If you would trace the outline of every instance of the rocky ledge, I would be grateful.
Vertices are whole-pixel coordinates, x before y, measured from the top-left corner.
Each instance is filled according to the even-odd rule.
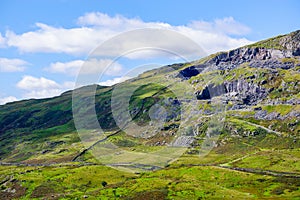
[[[300,66],[300,30],[294,32],[287,35],[281,36],[257,43],[233,50],[226,52],[222,52],[217,54],[211,58],[201,63],[197,63],[184,69],[179,72],[179,76],[183,79],[188,79],[201,73],[204,69],[208,69],[229,70],[233,69],[243,64],[247,63],[250,67],[261,68],[270,68],[274,69],[279,68],[284,69],[288,69],[292,68],[296,66]]]

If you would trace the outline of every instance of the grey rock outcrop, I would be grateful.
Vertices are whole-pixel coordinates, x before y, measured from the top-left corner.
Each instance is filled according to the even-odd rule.
[[[204,69],[208,67],[210,65],[204,64],[206,65],[194,65],[189,67],[182,70],[181,70],[177,76],[178,77],[184,80],[188,80],[190,78],[194,76],[196,76],[201,73]]]
[[[262,68],[269,69],[268,79],[261,80],[260,82],[255,81],[259,75],[255,74],[251,77],[243,78],[237,76],[235,80],[225,81],[217,84],[209,84],[200,91],[196,91],[195,94],[198,100],[208,100],[214,97],[222,95],[226,97],[225,101],[232,101],[239,100],[239,103],[247,105],[254,105],[263,100],[267,100],[266,97],[276,88],[272,87],[264,87],[270,82],[274,82],[275,79],[281,76],[278,69],[290,69],[300,65],[300,30],[286,35],[280,36],[264,41],[226,52],[222,52],[215,55],[198,64],[195,64],[180,71],[178,76],[184,80],[186,80],[201,73],[214,70],[222,70],[222,74],[238,67],[248,66],[254,68]],[[300,104],[297,99],[287,101],[286,104]],[[288,90],[290,86],[280,85],[282,86],[281,90]],[[199,84],[197,79],[193,80],[192,84]],[[259,76],[265,76],[264,74]],[[274,104],[279,104],[275,102]]]
[[[235,68],[245,63],[247,63],[250,67],[261,68],[269,68],[276,69],[274,68],[288,69],[300,65],[299,62],[283,62],[282,59],[285,58],[291,58],[296,56],[300,56],[300,31],[297,31],[290,34],[276,38],[274,38],[252,45],[236,49],[226,52],[222,52],[204,62],[204,63],[194,65],[184,69],[179,72],[179,76],[183,79],[188,79],[199,74],[206,68],[216,69],[223,70],[230,70]],[[300,62],[300,58],[295,58],[298,59]]]
[[[248,105],[255,104],[259,101],[267,97],[268,93],[266,89],[261,86],[251,82],[249,82],[243,79],[237,79],[239,80],[231,81],[232,82],[225,81],[223,84],[219,85],[209,85],[205,87],[202,91],[196,91],[195,94],[198,100],[205,100],[210,99],[216,96],[226,95],[227,99],[229,100],[233,100],[238,99],[242,100],[242,103]]]
[[[285,115],[280,115],[280,113],[275,112],[271,112],[269,113],[265,110],[259,110],[261,111],[257,111],[254,115],[255,120],[256,119],[263,120],[284,120],[288,118],[299,118],[300,116],[300,112],[295,110],[292,111]]]

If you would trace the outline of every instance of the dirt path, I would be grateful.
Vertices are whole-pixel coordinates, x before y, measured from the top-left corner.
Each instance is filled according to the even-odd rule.
[[[258,174],[265,175],[273,176],[278,177],[293,178],[300,179],[300,174],[293,173],[289,172],[283,172],[268,170],[255,169],[251,168],[245,168],[235,167],[225,166],[217,165],[214,167],[218,167],[231,170],[243,172]]]
[[[261,125],[260,125],[250,122],[244,120],[240,120],[243,121],[248,124],[256,127],[261,128],[265,130],[269,133],[274,133],[278,135],[278,136],[282,136],[282,133],[272,130]]]
[[[230,165],[231,164],[242,160],[248,157],[255,155],[260,152],[262,152],[260,150],[253,153],[249,154],[248,154],[244,156],[240,157],[225,163],[218,165],[220,166],[229,167]]]
[[[83,155],[88,151],[95,147],[96,145],[105,141],[109,138],[116,135],[124,130],[124,128],[128,126],[128,124],[135,120],[139,115],[143,112],[144,106],[146,99],[154,97],[160,93],[163,92],[171,86],[172,85],[169,85],[162,88],[153,94],[150,97],[146,97],[146,98],[142,100],[142,105],[138,112],[132,117],[131,121],[128,121],[124,126],[124,127],[105,137],[104,138],[97,141],[93,144],[87,148],[86,148],[75,156],[72,160],[72,161],[76,161],[77,159]]]
[[[210,166],[225,169],[249,173],[279,177],[291,178],[300,179],[300,174],[288,172],[274,171],[270,170],[266,170],[249,168],[234,167],[221,165],[211,164],[184,164],[186,165],[182,165],[174,167],[170,167],[170,169],[175,169],[185,167],[194,167],[196,166],[201,167],[205,167]],[[6,163],[0,162],[0,166],[15,166],[36,167],[55,167],[72,166],[76,166],[78,167],[91,165],[98,166],[105,166],[102,164],[87,163],[73,164],[71,163],[59,165],[60,164],[34,164],[14,163]],[[130,166],[125,163],[123,164],[110,165],[113,167],[126,167],[143,169],[147,169],[150,171],[163,169],[161,167],[155,166],[151,166],[149,169],[149,166],[142,165],[138,165]],[[164,168],[167,169],[169,168]]]

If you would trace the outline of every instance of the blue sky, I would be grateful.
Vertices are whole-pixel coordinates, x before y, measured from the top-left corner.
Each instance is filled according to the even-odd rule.
[[[155,1],[130,0],[124,1],[118,0],[101,1],[65,0],[33,0],[21,1],[12,0],[0,2],[0,103],[30,98],[42,98],[57,95],[66,90],[73,88],[77,73],[84,62],[89,56],[90,52],[100,44],[121,33],[139,28],[151,27],[168,29],[184,35],[191,39],[201,46],[207,54],[222,50],[228,50],[251,42],[286,33],[299,29],[300,25],[300,2],[296,0],[280,0],[250,1],[246,2],[240,1],[201,1],[197,0],[181,1],[173,0]],[[128,77],[124,74],[134,66],[152,62],[160,63],[162,65],[180,61],[170,57],[160,58],[150,53],[152,57],[143,53],[138,55],[125,56],[114,63],[109,71],[101,79],[102,84],[111,84]],[[114,56],[97,61],[97,66],[107,65]],[[91,66],[91,70],[85,73],[94,73]]]

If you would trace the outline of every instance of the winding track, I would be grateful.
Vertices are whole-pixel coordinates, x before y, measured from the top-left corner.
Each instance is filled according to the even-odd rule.
[[[240,120],[243,121],[248,124],[254,126],[258,128],[261,128],[265,130],[269,133],[274,133],[279,136],[282,136],[282,133],[272,130],[261,125],[260,125],[250,122],[244,120]]]
[[[227,166],[212,164],[184,164],[179,166],[175,166],[164,168],[167,169],[175,169],[185,167],[203,167],[208,166],[237,171],[241,172],[265,175],[276,177],[283,177],[288,178],[299,179],[300,181],[300,174],[296,173],[278,171],[268,170],[264,170],[248,168],[244,168]],[[14,163],[8,163],[0,162],[0,166],[13,166],[34,167],[53,167],[74,166],[79,166],[77,167],[86,166],[91,166],[89,165],[98,166],[105,166],[104,164],[84,163],[76,164],[72,163],[60,164],[54,163],[56,164],[36,164]],[[132,166],[126,163],[122,163],[118,164],[110,165],[113,167],[126,167],[130,166],[130,168],[137,168],[142,169],[140,168],[146,169],[146,166],[149,171],[150,171],[162,169],[161,167],[155,166],[134,165]]]

